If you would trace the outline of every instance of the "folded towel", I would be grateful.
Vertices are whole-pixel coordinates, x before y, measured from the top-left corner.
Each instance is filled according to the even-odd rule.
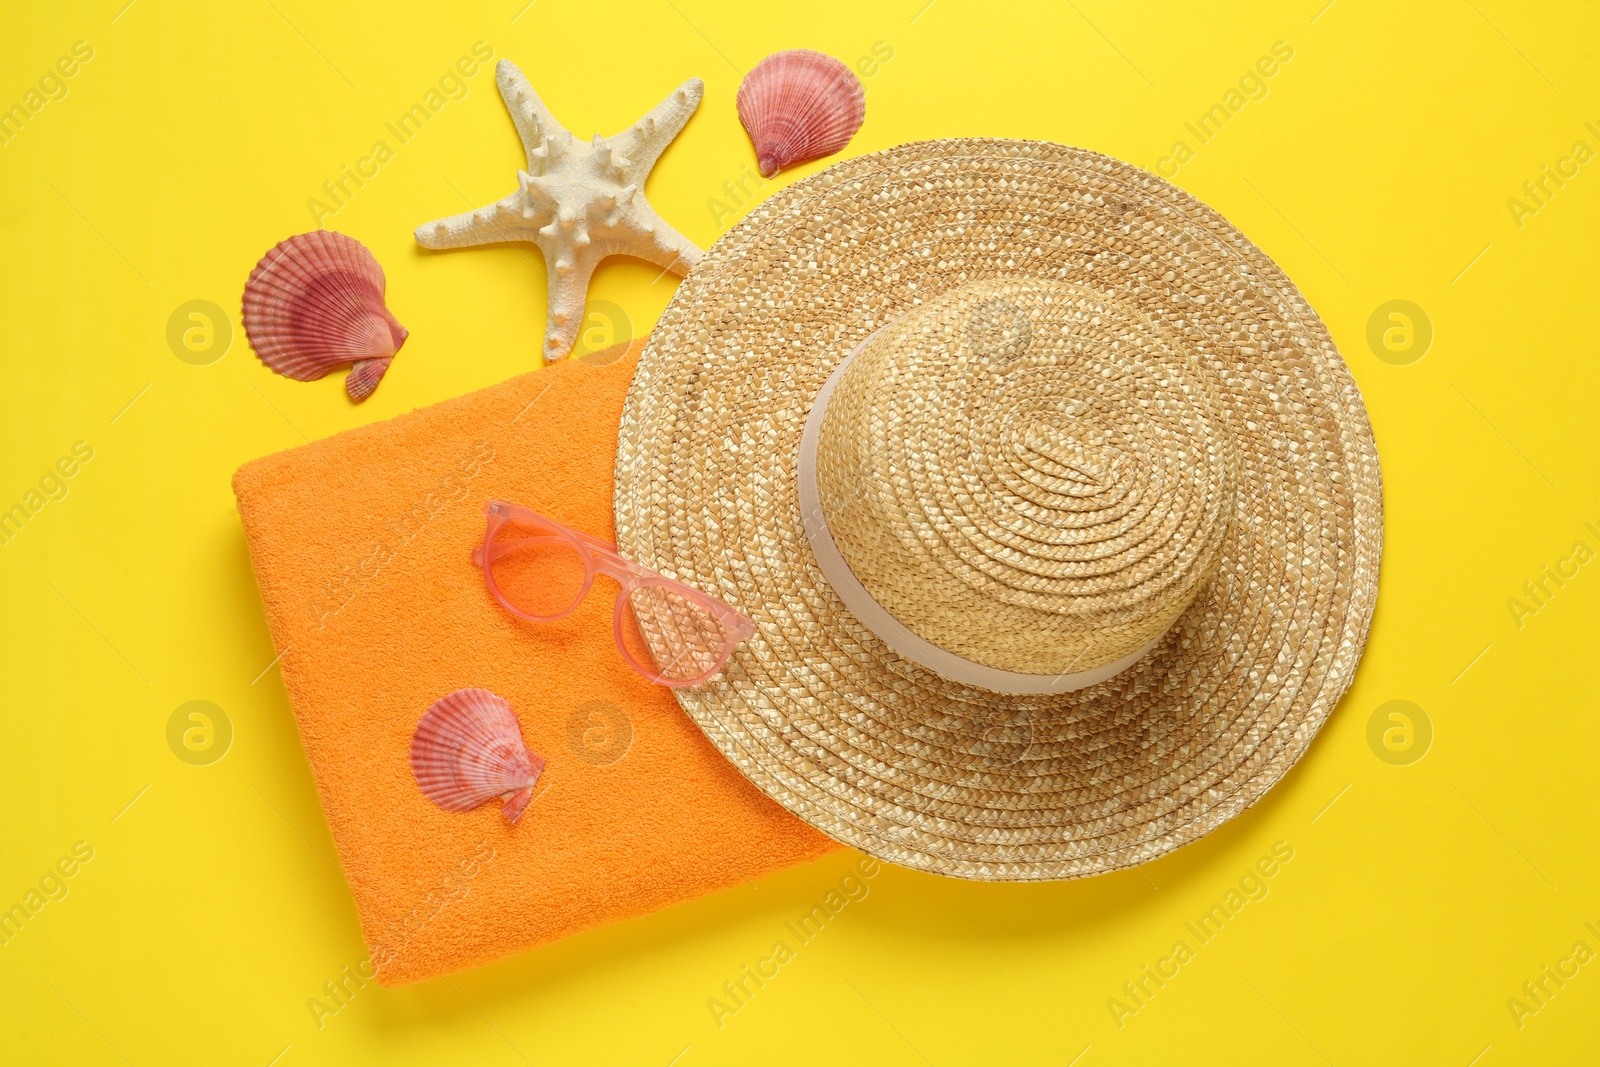
[[[641,343],[527,374],[489,389],[246,464],[233,482],[282,675],[380,982],[394,986],[462,969],[749,880],[841,848],[767,799],[709,744],[666,689],[646,682],[621,659],[611,636],[615,584],[600,578],[581,608],[556,624],[517,620],[495,602],[468,554],[484,533],[483,503],[494,497],[521,504],[612,541],[613,462],[621,410]],[[532,803],[516,826],[505,825],[497,802],[463,815],[445,812],[421,796],[408,764],[413,727],[432,701],[464,686],[488,688],[511,702],[530,748],[548,762]]]

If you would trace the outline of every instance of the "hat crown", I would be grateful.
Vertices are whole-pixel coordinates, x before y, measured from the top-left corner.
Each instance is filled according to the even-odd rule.
[[[1039,676],[1080,672],[1114,663],[1147,646],[1175,623],[1216,567],[1234,510],[1236,465],[1232,438],[1213,381],[1180,338],[1128,305],[1068,281],[1024,279],[967,283],[921,305],[868,340],[843,373],[823,415],[816,459],[818,498],[833,539],[857,580],[888,613],[927,642],[984,666]]]

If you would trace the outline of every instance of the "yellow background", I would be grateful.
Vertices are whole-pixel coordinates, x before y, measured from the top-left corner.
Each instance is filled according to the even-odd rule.
[[[1586,563],[1519,623],[1507,603],[1600,529],[1595,402],[1600,162],[1589,162],[1519,225],[1506,202],[1600,126],[1593,6],[1458,0],[1123,5],[1101,0],[1011,8],[971,0],[810,2],[467,0],[347,12],[307,0],[8,5],[0,40],[0,105],[16,101],[79,39],[95,54],[0,152],[0,508],[19,502],[78,440],[95,454],[0,553],[5,698],[0,756],[0,907],[22,899],[55,860],[85,840],[95,855],[0,953],[0,1060],[31,1064],[479,1064],[994,1063],[1550,1064],[1592,1062],[1600,1025],[1600,962],[1590,962],[1519,1023],[1506,1003],[1600,928],[1595,661],[1600,563]],[[367,985],[319,1029],[306,1002],[365,953],[277,674],[228,482],[244,460],[490,384],[535,366],[545,317],[542,265],[531,247],[425,254],[412,242],[415,225],[509,193],[521,150],[486,68],[326,224],[368,243],[388,271],[391,305],[413,335],[370,402],[350,405],[338,374],[308,385],[273,376],[250,353],[236,321],[242,280],[274,241],[313,226],[307,204],[478,40],[519,63],[556,114],[580,136],[620,130],[692,74],[707,82],[702,108],[658,165],[648,193],[661,215],[706,246],[734,221],[710,202],[755,164],[732,103],[743,70],[779,47],[817,47],[853,63],[884,41],[894,54],[867,78],[868,118],[849,154],[922,138],[977,134],[1053,139],[1153,167],[1277,40],[1295,53],[1174,179],[1228,217],[1282,265],[1325,319],[1366,395],[1385,469],[1387,540],[1378,613],[1357,681],[1300,766],[1259,806],[1203,841],[1139,870],[1064,885],[977,885],[891,869],[719,1029],[706,1006],[841,877],[853,853],[446,980],[390,991]],[[1269,887],[1120,1027],[1106,1003],[1157,960],[1279,840],[1295,850]],[[225,357],[205,367],[179,361],[164,336],[174,308],[200,298],[227,308],[236,334]],[[209,767],[181,763],[166,742],[168,716],[193,698],[220,705],[235,730],[230,752]],[[1421,306],[1436,335],[1421,361],[1391,366],[1367,345],[1368,317],[1394,298]],[[1368,745],[1368,717],[1391,699],[1420,706],[1435,735],[1422,760],[1394,766]],[[647,331],[675,284],[641,263],[611,261],[592,288]],[[762,197],[822,163],[746,186]]]

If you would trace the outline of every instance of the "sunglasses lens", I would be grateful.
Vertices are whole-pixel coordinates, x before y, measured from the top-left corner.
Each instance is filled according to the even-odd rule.
[[[582,594],[586,572],[582,559],[570,541],[537,528],[508,523],[497,534],[491,565],[494,581],[503,596],[521,612],[538,618],[558,615],[575,605]]]
[[[642,667],[655,666],[651,674],[665,681],[687,681],[705,675],[720,663],[729,644],[729,636],[715,615],[669,588],[657,585],[645,585],[629,593],[629,602],[638,629],[628,633],[627,642],[629,656]]]

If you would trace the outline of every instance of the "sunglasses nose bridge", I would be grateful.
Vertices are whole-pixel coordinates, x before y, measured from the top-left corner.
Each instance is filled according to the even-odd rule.
[[[526,513],[500,501],[490,501],[484,510],[489,523],[485,543],[474,546],[470,554],[474,565],[485,569],[487,581],[501,605],[522,618],[536,622],[553,622],[571,613],[590,592],[595,578],[604,575],[619,584],[614,610],[614,628],[618,648],[629,665],[653,682],[674,687],[697,684],[715,674],[725,663],[734,646],[754,635],[756,629],[752,622],[713,597],[683,587],[648,568],[627,560],[610,544],[534,513]],[[532,614],[507,598],[488,569],[487,560],[497,561],[529,546],[547,547],[565,542],[582,561],[585,575],[580,593],[564,612]],[[722,639],[713,666],[692,678],[666,677],[683,655],[697,651],[701,665],[710,657],[711,627],[704,621],[679,625],[690,632],[677,641],[680,646],[666,668],[653,670],[629,649],[625,619],[637,594],[654,588],[655,596],[680,599],[679,611],[690,608],[715,620]],[[497,538],[498,531],[508,522],[525,524],[535,533],[505,542]],[[647,647],[644,654],[652,658],[656,650]]]
[[[637,576],[625,561],[612,553],[590,550],[585,553],[595,573],[612,578],[621,586],[621,595],[625,595],[637,581]]]

